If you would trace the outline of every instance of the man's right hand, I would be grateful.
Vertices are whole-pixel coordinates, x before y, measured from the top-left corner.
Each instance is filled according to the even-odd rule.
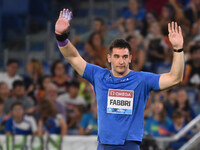
[[[70,25],[69,23],[72,18],[72,12],[67,9],[62,9],[64,10],[60,11],[60,14],[55,26],[55,33],[59,35],[61,35],[65,33],[66,33],[66,32],[68,29]]]

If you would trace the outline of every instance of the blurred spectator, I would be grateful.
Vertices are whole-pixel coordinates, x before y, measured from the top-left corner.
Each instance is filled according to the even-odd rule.
[[[142,41],[143,38],[142,37],[140,33],[140,30],[137,29],[135,24],[135,20],[132,18],[127,18],[126,20],[125,18],[124,24],[120,25],[119,28],[120,36],[122,36],[122,38],[128,38],[126,37],[133,35],[131,36],[136,36],[138,41],[139,46],[140,45]]]
[[[79,82],[75,81],[72,81],[69,86],[69,93],[63,94],[58,97],[57,100],[59,102],[65,106],[67,111],[67,120],[69,124],[72,120],[76,119],[74,118],[75,116],[75,109],[77,105],[82,105],[86,107],[86,102],[83,98],[78,95],[80,85]]]
[[[136,71],[141,71],[143,69],[146,57],[146,55],[144,51],[140,46],[140,42],[137,36],[133,36],[131,35],[126,38],[126,39],[130,45],[131,47],[132,60],[133,64],[133,69]]]
[[[153,93],[152,91],[149,95],[148,100],[147,100],[144,112],[144,119],[146,120],[148,118],[152,117],[153,113],[153,104],[152,106],[153,100]]]
[[[190,1],[185,11],[185,14],[186,16],[190,22],[192,24],[196,22],[197,22],[198,18],[198,14],[200,13],[200,1],[198,0],[190,0]]]
[[[176,22],[177,22],[182,25],[190,26],[190,24],[189,20],[185,17],[183,7],[182,8],[181,3],[176,0],[169,0],[169,2],[172,6],[175,12],[174,11],[175,17]]]
[[[192,30],[192,35],[195,37],[199,37],[200,35],[200,12],[198,15],[198,20],[197,21],[193,23]]]
[[[124,20],[128,18],[134,18],[136,21],[136,27],[139,27],[143,24],[141,24],[143,21],[145,17],[146,11],[145,9],[141,7],[137,0],[129,0],[128,7],[128,9],[125,9],[125,10],[119,19],[113,24],[109,27],[110,29],[118,27],[122,24],[123,24]]]
[[[95,99],[95,94],[93,88],[94,87],[90,84],[92,83],[90,83],[79,75],[78,74],[77,79],[80,84],[79,93],[78,95],[82,97],[87,102],[88,106],[89,107],[90,107],[93,101],[97,99]]]
[[[78,95],[79,90],[80,86],[80,83],[78,81],[74,80],[75,81],[70,82],[69,87],[69,93],[67,93],[60,95],[57,99],[57,101],[61,103],[67,107],[70,107],[70,105],[82,105],[86,106],[86,102],[83,98]]]
[[[37,92],[37,101],[41,101],[43,98],[44,100],[45,92],[46,87],[47,89],[48,84],[52,82],[51,76],[47,75],[46,75],[41,78],[41,82],[39,84],[39,88]]]
[[[143,36],[146,36],[148,32],[148,29],[150,25],[151,24],[155,22],[158,22],[158,15],[153,11],[148,11],[146,14],[145,19],[143,25],[142,31],[141,32]]]
[[[170,118],[167,117],[166,112],[164,108],[164,105],[160,100],[156,100],[153,105],[153,116],[149,118],[146,120],[144,129],[146,133],[147,134],[153,136],[159,137],[162,136],[168,136],[169,134],[169,127],[170,127],[172,123],[170,119]]]
[[[13,134],[14,135],[28,135],[32,134],[36,135],[37,133],[37,127],[35,119],[33,117],[25,115],[24,109],[23,108],[23,104],[19,102],[16,102],[12,104],[11,109],[12,112],[10,113],[12,114],[10,119],[6,122],[6,130],[5,130],[7,135]]]
[[[85,113],[82,118],[80,125],[80,127],[79,131],[80,135],[97,135],[98,130],[97,117],[97,104],[95,103],[94,102],[91,108],[91,112],[89,113]]]
[[[90,31],[78,36],[74,37],[74,39],[72,39],[72,42],[74,45],[78,43],[78,42],[82,42],[85,43],[89,40],[89,36],[90,37],[92,33],[97,32],[99,32],[104,40],[104,46],[109,46],[109,45],[115,37],[109,33],[107,31],[104,20],[101,18],[95,18],[93,22],[93,29]]]
[[[195,116],[195,114],[191,106],[190,105],[188,98],[188,96],[186,90],[182,89],[179,89],[177,95],[177,100],[174,106],[174,107],[173,111],[178,110],[179,110],[183,111],[186,119],[186,121],[185,119],[186,123],[190,122]]]
[[[28,62],[27,66],[27,70],[29,75],[24,77],[25,86],[27,90],[27,95],[31,97],[35,100],[35,103],[37,103],[36,94],[37,93],[35,93],[38,88],[38,85],[41,80],[41,79],[43,75],[43,67],[41,62],[37,59],[32,59]]]
[[[169,117],[171,118],[172,117],[172,113],[177,97],[177,93],[175,91],[171,90],[168,92],[168,97],[166,101],[164,102],[165,108]]]
[[[24,82],[20,80],[15,80],[13,84],[12,95],[10,98],[5,101],[4,106],[4,111],[6,114],[10,113],[11,109],[11,107],[15,102],[19,102],[22,103],[23,107],[25,111],[25,113],[26,113],[30,114],[34,112],[35,108],[34,109],[34,104],[33,100],[29,97],[25,96],[25,86]]]
[[[7,118],[3,111],[4,109],[4,103],[3,99],[0,98],[0,135],[3,134],[5,134],[5,125]]]
[[[38,123],[38,133],[40,136],[44,134],[59,134],[63,136],[67,134],[67,127],[63,115],[58,113],[54,104],[53,101],[45,100],[46,99],[42,100],[41,100],[39,104],[40,119]]]
[[[94,34],[93,32],[89,38],[88,42],[86,43],[85,48],[86,52],[88,53],[90,58],[92,58],[93,63],[102,67],[106,67],[107,59],[106,59],[107,54],[107,50],[105,46],[103,44],[104,40],[101,35],[100,32],[94,32]]]
[[[168,35],[168,23],[175,20],[175,12],[173,7],[169,4],[165,4],[165,6],[164,4],[161,10],[161,13],[159,21],[161,30],[164,34],[164,35]]]
[[[53,83],[49,83],[46,88],[45,90],[45,94],[44,99],[46,99],[53,102],[56,108],[56,111],[60,114],[62,114],[65,119],[66,117],[66,112],[65,107],[61,104],[63,103],[61,103],[56,100],[58,97],[58,87]]]
[[[57,60],[55,61],[54,61],[51,67],[52,78],[53,82],[57,85],[58,89],[58,95],[62,94],[66,92],[67,92],[68,86],[68,82],[71,81],[71,76],[70,78],[67,74],[66,76],[66,72],[65,69],[66,71],[65,65],[61,60]]]
[[[15,80],[22,80],[22,79],[18,74],[17,76],[18,65],[18,61],[14,59],[9,59],[7,63],[6,70],[8,72],[1,72],[0,75],[0,81],[6,82],[7,86],[8,84],[9,89],[12,89],[12,85]]]
[[[185,73],[184,80],[184,84],[186,84],[190,86],[195,87],[200,89],[200,46],[193,46],[190,51],[191,55],[191,59],[190,60],[186,62]]]
[[[154,22],[150,24],[148,31],[149,32],[146,38],[145,44],[146,50],[147,48],[148,58],[149,62],[152,62],[150,71],[156,72],[156,67],[157,63],[162,62],[171,62],[171,57],[172,52],[168,50],[168,45],[166,43],[165,38],[162,33],[161,30],[160,26],[158,22]]]
[[[0,82],[0,99],[2,99],[4,101],[8,99],[10,95],[10,91],[7,84],[4,82]]]
[[[179,110],[175,110],[177,111],[174,111],[172,117],[173,123],[170,127],[171,136],[172,135],[173,135],[177,134],[180,130],[184,128],[186,124],[185,123],[185,116],[183,112]],[[189,139],[191,135],[191,134],[189,131],[188,133],[178,140],[178,141],[170,143],[169,147],[170,149],[171,150],[176,150],[178,149],[186,143]]]
[[[68,123],[68,134],[71,135],[79,135],[79,130],[80,124],[82,117],[85,112],[86,111],[85,106],[81,105],[76,105],[74,109],[74,116],[71,118],[70,119]]]

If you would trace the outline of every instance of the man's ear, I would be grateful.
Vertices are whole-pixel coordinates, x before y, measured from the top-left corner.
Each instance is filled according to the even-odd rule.
[[[130,56],[129,63],[131,63],[132,59],[132,53]]]
[[[110,54],[107,54],[107,59],[109,63],[111,63],[111,59]]]

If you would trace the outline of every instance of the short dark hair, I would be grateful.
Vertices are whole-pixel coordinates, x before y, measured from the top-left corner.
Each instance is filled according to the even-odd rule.
[[[101,24],[102,25],[106,24],[105,23],[103,19],[98,17],[93,20],[95,21],[99,21]]]
[[[74,80],[69,83],[70,88],[72,86],[78,88],[80,87],[80,83],[76,80]]]
[[[130,55],[131,53],[131,48],[129,44],[126,40],[122,39],[116,39],[113,41],[112,42],[109,48],[109,54],[112,54],[113,48],[128,48],[129,52]]]
[[[24,81],[20,80],[15,80],[13,83],[13,89],[14,89],[18,86],[24,86],[25,88],[25,84]]]
[[[17,106],[21,106],[24,110],[23,105],[21,102],[16,102],[11,105],[11,109],[12,111],[14,107]]]
[[[15,63],[19,64],[18,60],[16,59],[10,58],[12,59],[8,59],[7,63],[7,67],[8,66],[13,63]]]

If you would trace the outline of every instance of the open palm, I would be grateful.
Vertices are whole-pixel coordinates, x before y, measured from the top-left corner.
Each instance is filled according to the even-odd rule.
[[[71,14],[72,16],[71,12],[70,12],[67,10],[63,9],[63,11],[60,11],[60,14],[55,26],[55,32],[56,34],[60,34],[60,35],[66,32],[68,29],[70,25],[69,22],[71,19]]]
[[[168,33],[169,40],[171,43],[173,48],[175,49],[179,49],[183,48],[183,38],[181,29],[180,25],[179,27],[175,21],[175,23],[173,22],[169,23],[168,22],[168,27],[169,35]]]

